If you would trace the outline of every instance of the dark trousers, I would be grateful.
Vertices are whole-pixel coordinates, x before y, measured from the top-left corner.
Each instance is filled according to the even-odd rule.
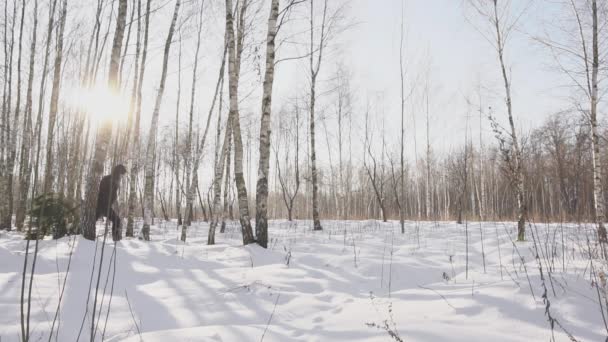
[[[112,236],[114,241],[118,241],[121,240],[122,236],[121,229],[121,220],[119,216],[114,210],[113,208],[110,208],[106,215],[106,213],[97,213],[97,220],[98,220],[103,217],[106,217],[112,224]]]

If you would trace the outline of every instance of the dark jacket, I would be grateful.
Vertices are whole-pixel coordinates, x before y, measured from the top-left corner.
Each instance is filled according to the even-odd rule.
[[[100,183],[98,195],[96,215],[98,219],[103,216],[107,217],[111,209],[112,205],[117,199],[117,194],[120,183],[119,184],[120,177],[118,176],[108,175],[103,177]]]

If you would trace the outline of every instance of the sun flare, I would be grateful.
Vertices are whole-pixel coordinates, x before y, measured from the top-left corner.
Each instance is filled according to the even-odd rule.
[[[77,88],[70,92],[69,101],[71,106],[84,113],[93,121],[99,123],[109,120],[121,123],[125,123],[129,113],[130,102],[128,97],[123,95],[104,86],[97,86],[89,88]]]

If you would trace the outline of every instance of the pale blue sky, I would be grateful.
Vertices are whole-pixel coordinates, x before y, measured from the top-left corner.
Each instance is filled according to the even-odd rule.
[[[425,69],[430,65],[430,80],[432,92],[430,97],[431,143],[437,152],[447,152],[464,141],[465,115],[468,110],[464,97],[469,97],[477,103],[476,89],[481,83],[484,108],[492,107],[496,118],[505,119],[504,91],[496,52],[476,28],[484,25],[468,11],[460,0],[411,0],[405,2],[405,21],[406,25],[405,56],[408,65],[409,83],[419,89],[407,104],[407,135],[411,140],[416,135],[420,147],[426,138],[424,126],[425,113],[421,103],[421,93],[425,80]],[[356,24],[333,42],[339,46],[327,57],[324,67],[326,72],[331,72],[337,62],[345,63],[353,75],[352,85],[356,93],[355,113],[362,127],[366,102],[370,99],[376,120],[383,120],[388,144],[396,145],[400,121],[400,101],[399,52],[401,0],[353,0],[349,2],[349,18]],[[566,98],[571,92],[562,86],[568,83],[553,69],[553,61],[549,52],[531,39],[545,29],[548,16],[560,7],[545,1],[533,3],[522,17],[507,46],[506,57],[512,81],[514,115],[519,129],[526,131],[538,125],[550,114],[566,108],[570,104]],[[283,66],[277,70],[277,93],[279,98],[293,95],[292,86],[307,86],[307,61],[299,65]],[[471,134],[479,137],[479,115],[476,108],[472,108]],[[493,139],[488,122],[484,119],[483,128],[486,141]],[[514,0],[513,5],[516,13],[530,1]],[[382,129],[380,121],[375,128]],[[331,76],[325,73],[325,80]]]
[[[464,139],[465,117],[468,109],[464,99],[468,96],[476,101],[477,85],[482,83],[484,107],[492,106],[498,118],[505,119],[504,94],[496,52],[474,27],[484,25],[477,17],[469,20],[462,0],[406,0],[404,13],[407,32],[405,40],[405,58],[408,63],[408,83],[419,89],[407,104],[408,155],[413,159],[413,137],[417,138],[420,148],[426,137],[424,126],[425,113],[421,103],[420,89],[425,85],[424,70],[430,65],[431,94],[430,98],[431,142],[437,152],[445,153],[461,145]],[[334,39],[324,61],[319,87],[322,93],[330,87],[329,80],[337,63],[344,63],[353,75],[354,113],[359,128],[363,127],[365,106],[369,98],[378,131],[384,126],[387,144],[392,151],[396,148],[400,120],[399,41],[402,0],[346,0],[349,8],[345,15],[352,27]],[[553,1],[532,1],[509,42],[506,55],[512,80],[514,113],[518,128],[525,131],[540,124],[545,117],[570,105],[566,97],[571,91],[562,87],[568,82],[552,69],[553,61],[549,52],[531,40],[530,36],[540,34],[560,11]],[[205,121],[215,83],[222,49],[224,1],[206,0],[205,20],[198,76],[199,87],[195,103],[196,121]],[[244,125],[249,125],[253,137],[258,129],[262,87],[259,71],[264,61],[267,6],[264,2],[255,19],[255,30],[248,39],[253,46],[258,46],[260,59],[249,58],[245,61],[241,83],[241,109]],[[147,133],[153,99],[158,81],[164,39],[173,2],[156,0],[157,4],[169,4],[154,14],[146,79],[142,129]],[[306,97],[308,84],[308,62],[304,60],[280,64],[276,71],[273,120],[277,119],[280,108],[297,94]],[[193,21],[182,29],[182,121],[188,108],[194,46]],[[180,46],[174,43],[166,91],[161,112],[161,122],[168,127],[174,121],[177,90],[177,54]],[[330,133],[332,122],[328,102],[333,101],[330,94],[319,101],[318,110],[329,116]],[[293,17],[299,19],[294,25],[307,25],[308,6],[304,4]],[[476,137],[480,134],[477,108],[472,108],[471,134]],[[494,142],[488,122],[484,119],[483,129],[486,142]],[[319,139],[321,146],[321,163],[326,162],[326,140],[323,136]],[[516,11],[530,0],[512,0]],[[291,51],[283,49],[278,52],[279,58],[289,55]],[[74,5],[90,16],[93,9]],[[296,39],[306,45],[308,37],[303,35]],[[255,165],[257,151],[254,146],[251,163]],[[328,0],[332,7],[342,0]],[[186,5],[183,11],[192,11],[191,6]],[[336,141],[332,135],[330,144]],[[414,130],[414,117],[417,125]]]
[[[468,95],[477,101],[475,90],[479,82],[487,89],[483,91],[485,106],[492,106],[499,118],[504,116],[504,89],[501,82],[497,55],[490,45],[475,28],[483,25],[467,11],[460,0],[438,0],[424,1],[406,1],[405,7],[406,29],[406,58],[410,61],[408,70],[413,78],[423,73],[429,59],[431,64],[431,82],[433,91],[431,96],[432,140],[437,149],[447,148],[462,138],[467,108],[463,98]],[[561,81],[551,67],[550,54],[530,39],[530,35],[538,34],[543,26],[543,16],[549,9],[546,2],[529,8],[520,23],[518,32],[514,33],[507,47],[507,59],[512,77],[514,112],[519,128],[526,129],[537,125],[549,114],[563,108],[564,104],[558,90]],[[394,120],[399,104],[399,82],[398,59],[401,0],[372,1],[368,0],[357,0],[353,2],[353,13],[362,23],[350,35],[351,62],[362,84],[366,84],[368,89],[387,93],[385,98],[392,100],[388,116]],[[419,104],[412,104],[411,111],[418,113],[418,127],[425,116]],[[425,139],[425,130],[417,129],[418,139]],[[473,113],[476,118],[472,126],[478,127],[477,114]],[[514,7],[520,6],[523,1],[514,1]],[[424,76],[419,80],[424,83]]]

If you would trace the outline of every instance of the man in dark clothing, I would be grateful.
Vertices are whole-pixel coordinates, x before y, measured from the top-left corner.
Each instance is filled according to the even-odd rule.
[[[117,194],[120,184],[121,177],[127,172],[125,168],[121,163],[113,168],[112,173],[103,177],[100,183],[96,211],[96,220],[105,217],[112,222],[112,235],[114,241],[118,241],[122,238],[121,229],[121,220],[118,214],[114,211],[113,206],[117,199]]]

